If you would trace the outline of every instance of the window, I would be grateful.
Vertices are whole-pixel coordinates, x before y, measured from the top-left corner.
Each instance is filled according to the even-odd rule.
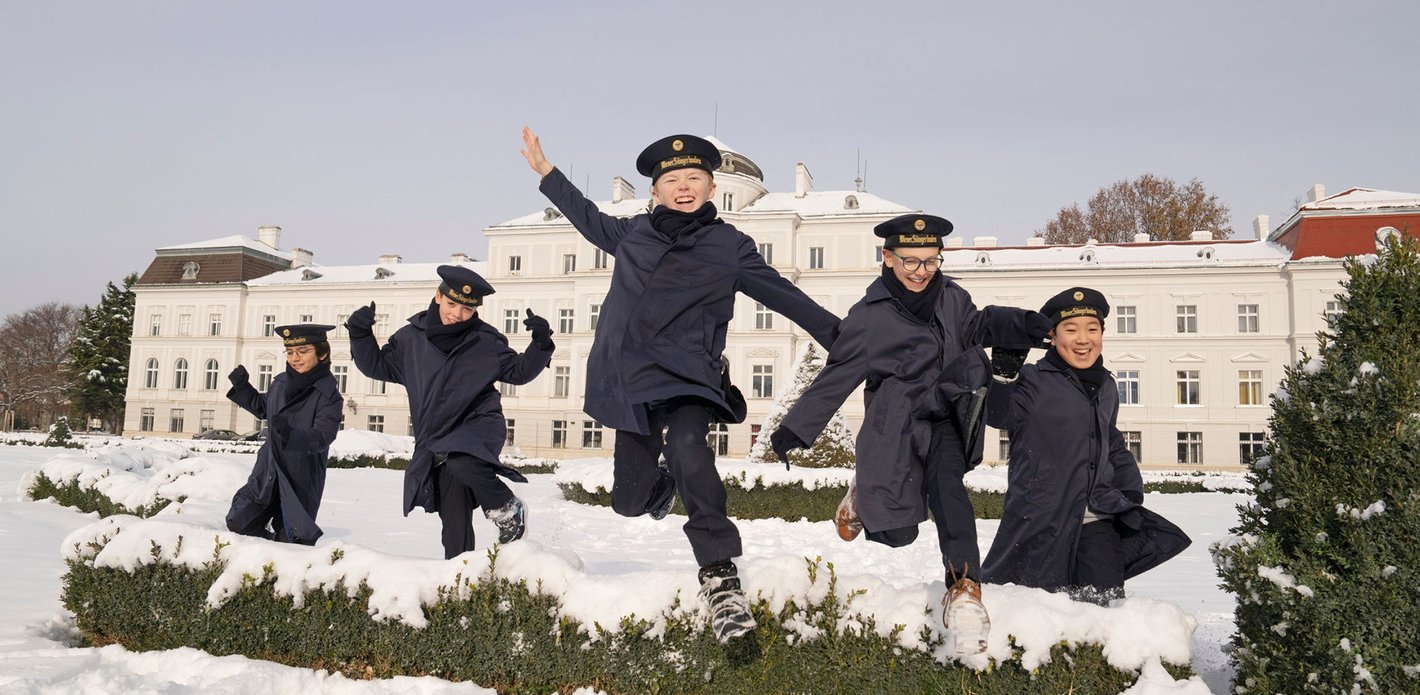
[[[221,336],[223,317],[221,313],[213,313],[209,315],[209,336]]]
[[[192,333],[192,328],[193,318],[191,313],[183,313],[178,316],[177,335],[182,336],[190,336]]]
[[[1324,315],[1329,322],[1342,313],[1342,308],[1340,300],[1330,300],[1325,303]]]
[[[707,434],[707,444],[717,456],[727,456],[729,448],[729,433],[727,425],[722,422],[712,424]]]
[[[1201,401],[1200,396],[1201,383],[1199,370],[1177,370],[1177,405],[1199,405]]]
[[[199,432],[202,432],[213,429],[215,418],[215,410],[207,409],[200,410],[199,428]]]
[[[518,393],[516,385],[505,382],[499,382],[499,390],[501,395],[505,397],[517,397]]]
[[[563,274],[573,274],[576,270],[576,254],[564,254],[562,257],[563,262],[562,269]]]
[[[762,243],[758,245],[758,251],[763,258],[765,263],[769,265],[773,265],[773,243]]]
[[[593,251],[593,268],[598,270],[607,269],[609,265],[609,256],[607,252],[598,248]]]
[[[552,448],[566,448],[567,444],[567,421],[563,420],[554,420],[552,423],[551,433],[552,437],[551,444]]]
[[[1122,431],[1121,433],[1124,443],[1134,458],[1136,463],[1142,461],[1142,439],[1141,432],[1137,431]]]
[[[206,360],[204,368],[204,376],[203,389],[210,391],[218,389],[219,380],[219,366],[217,360],[213,359]]]
[[[310,324],[314,322],[313,314],[300,314],[298,324]]]
[[[276,319],[275,315],[268,314],[263,316],[262,329],[262,337],[272,337],[275,333],[275,329]]]
[[[755,302],[755,326],[756,330],[773,330],[773,312],[766,307],[763,303]]]
[[[753,398],[773,398],[774,394],[773,381],[773,365],[752,365],[752,380],[751,385]]]
[[[349,373],[349,369],[348,365],[335,365],[331,367],[331,373],[337,384],[339,392],[343,395],[347,393]]]
[[[1238,304],[1238,333],[1258,333],[1260,330],[1259,317],[1259,305],[1255,304]]]
[[[200,264],[194,261],[188,261],[183,264],[182,269],[182,274],[181,279],[186,280],[196,280],[200,271]]]
[[[733,211],[734,195],[732,192],[725,192],[722,197],[722,203],[721,209],[727,211]]]
[[[883,246],[875,246],[875,261],[878,265],[883,263]]]
[[[505,419],[505,444],[510,446],[515,444],[515,433],[516,421],[512,418]]]
[[[272,365],[258,365],[258,391],[264,393],[268,390],[273,378],[273,369]]]
[[[1140,382],[1138,370],[1120,370],[1115,373],[1119,396],[1119,405],[1138,405],[1140,401]]]
[[[149,432],[154,431],[155,421],[155,409],[150,407],[141,408],[140,423],[140,431]]]
[[[384,415],[369,415],[367,418],[367,430],[374,432],[384,433]]]
[[[1238,370],[1239,405],[1251,406],[1262,405],[1262,370]]]
[[[175,363],[174,371],[173,386],[174,389],[183,390],[187,389],[188,373],[188,364],[185,358],[179,358]]]
[[[570,366],[556,366],[554,369],[554,397],[561,398],[567,398],[570,392]]]
[[[809,247],[809,269],[824,269],[824,247]]]
[[[150,336],[161,336],[161,331],[162,315],[155,313],[150,316]]]
[[[750,443],[751,447],[756,445],[762,430],[762,424],[751,424]]]
[[[1181,464],[1202,465],[1202,432],[1178,432],[1177,449],[1177,463]]]
[[[602,448],[602,427],[596,422],[591,420],[583,421],[582,442],[582,448],[598,449]]]
[[[145,388],[154,389],[158,387],[158,361],[154,358],[150,358],[145,365]]]
[[[387,395],[387,382],[379,379],[371,379],[369,390],[370,395]]]
[[[1189,333],[1187,334],[1197,333],[1197,310],[1196,305],[1176,305],[1176,332],[1182,334]]]
[[[179,433],[184,431],[184,409],[180,408],[172,408],[170,411],[170,426],[168,431],[174,433]]]
[[[559,309],[558,332],[564,334],[569,334],[574,332],[574,309]]]
[[[335,324],[335,330],[331,332],[332,335],[341,336],[348,335],[345,332],[345,324],[349,318],[349,313],[338,313]]]
[[[374,331],[376,335],[382,338],[387,337],[389,333],[390,321],[388,313],[376,314],[376,322],[374,327]]]
[[[1005,430],[999,430],[998,435],[998,461],[1009,461],[1010,455],[1010,441],[1008,432]]]
[[[519,275],[522,270],[522,260],[521,256],[514,255],[509,257],[508,269],[509,275]]]
[[[1239,464],[1249,465],[1264,454],[1265,432],[1240,432],[1239,437]]]
[[[598,324],[601,304],[591,304],[589,308],[589,330],[595,330]]]
[[[504,309],[504,321],[503,332],[508,335],[512,335],[518,333],[518,329],[521,323],[520,318],[521,310],[516,309]]]
[[[1117,332],[1121,334],[1137,334],[1137,307],[1133,305],[1122,305],[1115,308],[1117,328]]]

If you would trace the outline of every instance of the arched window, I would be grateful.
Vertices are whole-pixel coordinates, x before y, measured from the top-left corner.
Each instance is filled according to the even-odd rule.
[[[146,363],[145,384],[145,388],[157,388],[158,384],[158,361],[154,358],[150,358]]]
[[[217,390],[219,374],[219,368],[217,360],[213,359],[208,359],[205,364],[204,375],[204,390]]]
[[[188,364],[185,358],[179,358],[175,364],[173,384],[174,389],[184,390],[187,388],[188,372]]]

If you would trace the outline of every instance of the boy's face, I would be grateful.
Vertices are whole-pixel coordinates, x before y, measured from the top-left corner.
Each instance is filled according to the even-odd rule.
[[[941,249],[936,247],[900,247],[891,249],[884,249],[883,258],[884,262],[893,272],[896,277],[910,292],[922,292],[940,267],[940,259]],[[909,264],[917,267],[912,270],[906,268]],[[903,259],[915,259],[906,264]]]
[[[451,325],[469,320],[475,313],[475,309],[453,301],[441,293],[436,293],[435,300],[438,305],[440,318],[443,325]]]
[[[693,212],[711,198],[716,188],[711,174],[704,170],[691,167],[673,170],[663,174],[652,184],[651,193],[655,203],[680,212]]]
[[[1051,333],[1055,350],[1072,368],[1083,369],[1092,366],[1102,353],[1103,327],[1099,319],[1092,317],[1076,317],[1060,322]]]
[[[286,348],[285,352],[288,365],[295,371],[303,374],[308,372],[318,364],[319,360],[316,347],[312,345],[302,345]]]

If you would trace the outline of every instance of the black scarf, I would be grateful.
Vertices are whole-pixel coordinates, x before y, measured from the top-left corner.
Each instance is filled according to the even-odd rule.
[[[923,321],[930,321],[933,315],[938,297],[941,291],[943,284],[940,271],[933,273],[926,286],[921,292],[913,292],[907,289],[897,277],[892,269],[884,265],[882,271],[883,282],[890,293],[908,312]]]
[[[1109,373],[1103,366],[1102,355],[1090,367],[1083,369],[1077,369],[1073,367],[1054,349],[1050,349],[1047,353],[1045,359],[1063,371],[1073,372],[1081,382],[1090,397],[1094,399]]]
[[[717,218],[717,211],[713,203],[707,201],[694,212],[680,212],[661,205],[655,207],[650,214],[650,222],[653,228],[667,237],[673,242],[677,240],[680,235],[688,233],[705,226],[719,222]]]
[[[464,321],[449,325],[444,325],[440,317],[439,308],[437,301],[432,301],[426,314],[425,325],[426,336],[433,345],[446,355],[450,354],[462,341],[467,333],[473,330],[482,323],[476,314]]]
[[[329,361],[320,361],[315,367],[304,373],[298,372],[288,364],[286,368],[286,388],[284,394],[284,402],[278,405],[278,410],[297,399],[320,379],[331,374]]]

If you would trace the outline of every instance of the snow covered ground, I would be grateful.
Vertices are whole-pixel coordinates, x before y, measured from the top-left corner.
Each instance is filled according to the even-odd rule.
[[[77,477],[105,475],[110,494],[136,504],[160,490],[186,495],[180,520],[163,514],[141,527],[149,534],[161,523],[219,528],[228,501],[255,459],[252,454],[178,452],[142,442],[102,454],[18,446],[0,446],[0,556],[6,559],[0,578],[0,693],[214,692],[483,693],[486,689],[428,678],[363,681],[237,657],[213,657],[191,649],[132,654],[119,647],[74,648],[75,632],[59,601],[64,539],[99,520],[49,502],[26,502],[18,490],[39,467]],[[1242,494],[1208,493],[1184,495],[1149,495],[1146,504],[1181,525],[1195,541],[1181,557],[1129,583],[1127,602],[1111,609],[1075,605],[1044,593],[1010,587],[987,587],[986,599],[999,626],[1011,625],[1014,633],[1090,633],[1122,654],[1139,645],[1167,645],[1170,633],[1193,624],[1192,663],[1201,680],[1176,683],[1150,665],[1131,694],[1225,692],[1232,670],[1222,649],[1232,631],[1233,598],[1220,590],[1207,549],[1236,522],[1235,505],[1248,499]],[[565,461],[556,475],[533,475],[528,485],[514,487],[531,509],[528,539],[505,549],[499,559],[499,574],[564,575],[550,585],[596,583],[615,600],[600,603],[572,590],[563,597],[570,615],[604,620],[605,612],[632,611],[645,616],[661,597],[616,590],[632,577],[639,586],[664,586],[669,594],[693,592],[695,564],[675,516],[662,521],[620,518],[609,510],[562,501],[557,481],[593,484],[610,469],[606,460]],[[911,547],[896,550],[862,541],[841,543],[829,523],[773,520],[740,521],[746,552],[741,565],[748,589],[774,594],[802,591],[804,557],[822,557],[853,585],[882,587],[867,607],[900,623],[942,592],[940,561],[930,529]],[[408,586],[448,570],[438,542],[438,518],[418,511],[406,519],[400,513],[401,471],[358,469],[330,471],[320,522],[326,533],[318,545],[345,547],[351,573],[361,564],[402,567],[392,585]],[[744,471],[769,483],[818,475],[831,484],[841,472],[815,474],[726,460],[721,468]],[[263,562],[294,548],[240,538],[235,550],[252,562]],[[480,549],[463,557],[472,565],[487,562],[482,549],[494,534],[490,523],[475,517]],[[984,470],[973,475],[973,487],[991,489],[1003,470]],[[980,543],[984,553],[997,529],[997,521],[980,521]],[[393,441],[363,444],[393,451],[403,444]],[[390,609],[397,613],[410,596],[394,595]],[[1159,634],[1147,634],[1150,619]],[[409,561],[389,564],[391,555]]]

